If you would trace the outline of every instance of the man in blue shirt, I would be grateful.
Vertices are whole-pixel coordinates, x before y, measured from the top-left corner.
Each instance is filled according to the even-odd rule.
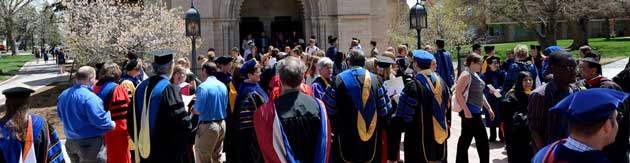
[[[65,90],[58,98],[57,112],[63,124],[65,133],[67,140],[65,144],[71,162],[97,162],[102,163],[106,162],[106,149],[103,140],[103,135],[114,128],[115,124],[111,119],[110,113],[105,111],[103,102],[96,94],[92,93],[91,86],[96,83],[95,77],[96,73],[94,68],[88,66],[84,66],[78,69],[76,76],[77,84]]]
[[[196,140],[195,139],[196,162],[203,162],[218,163],[222,152],[225,135],[226,125],[224,120],[227,115],[228,98],[226,86],[213,75],[217,73],[218,69],[215,63],[211,62],[206,62],[202,67],[202,77],[206,78],[204,82],[199,85],[196,94],[196,101],[193,107],[194,109],[194,113],[199,115],[199,123]]]

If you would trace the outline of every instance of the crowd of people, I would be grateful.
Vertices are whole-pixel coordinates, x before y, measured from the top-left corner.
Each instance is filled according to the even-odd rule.
[[[57,64],[59,69],[59,73],[62,74],[65,72],[66,56],[64,51],[64,47],[50,47],[47,46],[43,47],[34,47],[32,50],[32,54],[35,56],[36,60],[35,60],[37,65],[42,57],[44,61],[44,63],[47,63],[49,59],[49,55],[54,59],[52,60],[56,60],[56,64]]]
[[[134,51],[127,54],[128,60],[122,64],[107,62],[94,67],[84,66],[77,70],[74,85],[61,93],[58,98],[57,113],[61,120],[66,140],[67,158],[60,154],[60,144],[55,131],[43,118],[28,113],[28,97],[33,90],[20,87],[3,92],[7,97],[7,113],[0,121],[3,135],[0,139],[0,158],[7,162],[64,162],[64,158],[75,162],[110,162],[114,163],[137,162],[221,162],[224,154],[226,162],[402,162],[446,162],[448,157],[447,141],[450,137],[452,111],[461,117],[461,133],[457,145],[456,162],[469,162],[468,150],[474,137],[480,163],[490,162],[489,142],[504,143],[509,162],[628,162],[630,121],[628,96],[630,79],[630,66],[612,80],[602,76],[601,56],[588,46],[580,47],[580,57],[576,59],[568,52],[557,46],[548,47],[519,45],[508,51],[505,62],[496,56],[493,46],[472,45],[473,52],[465,57],[463,71],[455,72],[451,54],[445,48],[445,40],[435,40],[436,49],[428,46],[420,50],[410,50],[407,45],[399,45],[379,52],[374,41],[370,42],[372,49],[365,54],[358,39],[353,38],[347,53],[337,47],[337,38],[329,36],[327,51],[320,49],[312,37],[304,48],[298,45],[277,48],[267,44],[269,40],[244,39],[244,55],[237,46],[228,54],[218,57],[213,49],[208,49],[208,55],[196,58],[201,64],[191,65],[187,58],[175,58],[175,51],[164,49],[151,52],[153,58],[149,67]],[[400,158],[401,144],[404,144],[404,158]],[[264,50],[258,52],[257,41]]]

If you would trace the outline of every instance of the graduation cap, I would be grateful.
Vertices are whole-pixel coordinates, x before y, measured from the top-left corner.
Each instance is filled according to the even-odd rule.
[[[171,49],[160,49],[162,50],[158,50],[150,52],[150,54],[154,56],[154,62],[161,65],[169,63],[173,61],[173,54],[174,54],[177,52]]]
[[[376,55],[377,62],[377,66],[384,68],[389,68],[391,64],[395,64],[394,58],[393,60],[392,58],[382,55],[378,55],[377,57]]]
[[[233,61],[233,58],[224,56],[222,56],[217,58],[213,61],[217,64],[223,65],[227,65],[229,63]]]
[[[333,35],[329,35],[328,38],[328,43],[330,44],[334,44],[332,43],[337,42],[335,41],[339,38],[335,37],[331,36]]]
[[[130,71],[136,68],[138,64],[138,60],[137,59],[134,59],[130,60],[125,64],[123,68],[127,71]]]
[[[481,45],[479,44],[476,44],[472,45],[473,50],[478,49],[482,48],[481,47]]]
[[[252,59],[248,61],[243,64],[239,71],[241,75],[246,76],[246,75],[248,72],[252,72],[254,69],[255,71],[255,69],[258,64],[254,59]]]
[[[601,122],[607,119],[615,111],[618,106],[626,100],[630,94],[612,89],[600,88],[594,88],[574,93],[568,96],[550,109],[549,111],[565,114],[570,120],[582,124],[593,124]]]
[[[558,46],[551,46],[546,48],[545,48],[544,52],[546,55],[550,55],[551,53],[555,51],[559,51],[563,49],[562,48]]]
[[[31,96],[29,95],[33,93],[36,92],[32,89],[26,87],[18,86],[19,87],[15,87],[8,89],[5,90],[1,93],[5,95],[7,99],[22,98],[27,98]]]
[[[486,53],[492,51],[494,51],[495,47],[493,46],[484,46],[484,50]]]
[[[443,46],[445,44],[445,40],[441,39],[438,39],[435,41],[436,45],[441,46]]]
[[[433,55],[430,53],[426,51],[422,50],[413,50],[412,52],[414,60],[417,62],[424,64],[429,64],[435,59]]]
[[[530,49],[536,49],[538,45],[530,45]]]

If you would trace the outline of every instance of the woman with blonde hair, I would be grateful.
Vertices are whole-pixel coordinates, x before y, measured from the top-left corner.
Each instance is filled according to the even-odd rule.
[[[525,71],[529,72],[532,76],[535,86],[539,86],[541,85],[538,71],[534,64],[527,62],[528,50],[527,45],[519,44],[514,48],[515,60],[509,67],[503,84],[503,88],[511,88],[517,81],[518,75],[521,71]],[[503,89],[502,94],[505,94],[509,89]]]

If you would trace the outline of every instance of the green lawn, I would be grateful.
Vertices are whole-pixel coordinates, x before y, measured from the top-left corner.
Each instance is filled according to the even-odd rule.
[[[21,67],[27,62],[32,60],[35,59],[34,55],[18,55],[14,56],[6,55],[1,55],[0,62],[0,81],[3,81],[8,79],[12,76],[17,72],[18,72]]]
[[[589,38],[589,44],[601,55],[603,59],[610,58],[615,58],[626,57],[630,56],[630,38],[623,38],[613,39],[606,41],[605,38]],[[514,42],[508,43],[490,44],[495,46],[496,55],[503,59],[505,58],[505,54],[508,49],[512,49],[518,44],[523,44],[528,46],[531,45],[538,45],[538,41],[525,41],[523,42]],[[572,40],[558,40],[557,42],[559,47],[566,48],[572,44]],[[571,52],[577,56],[578,52],[577,50]],[[467,48],[471,46],[467,46]]]

